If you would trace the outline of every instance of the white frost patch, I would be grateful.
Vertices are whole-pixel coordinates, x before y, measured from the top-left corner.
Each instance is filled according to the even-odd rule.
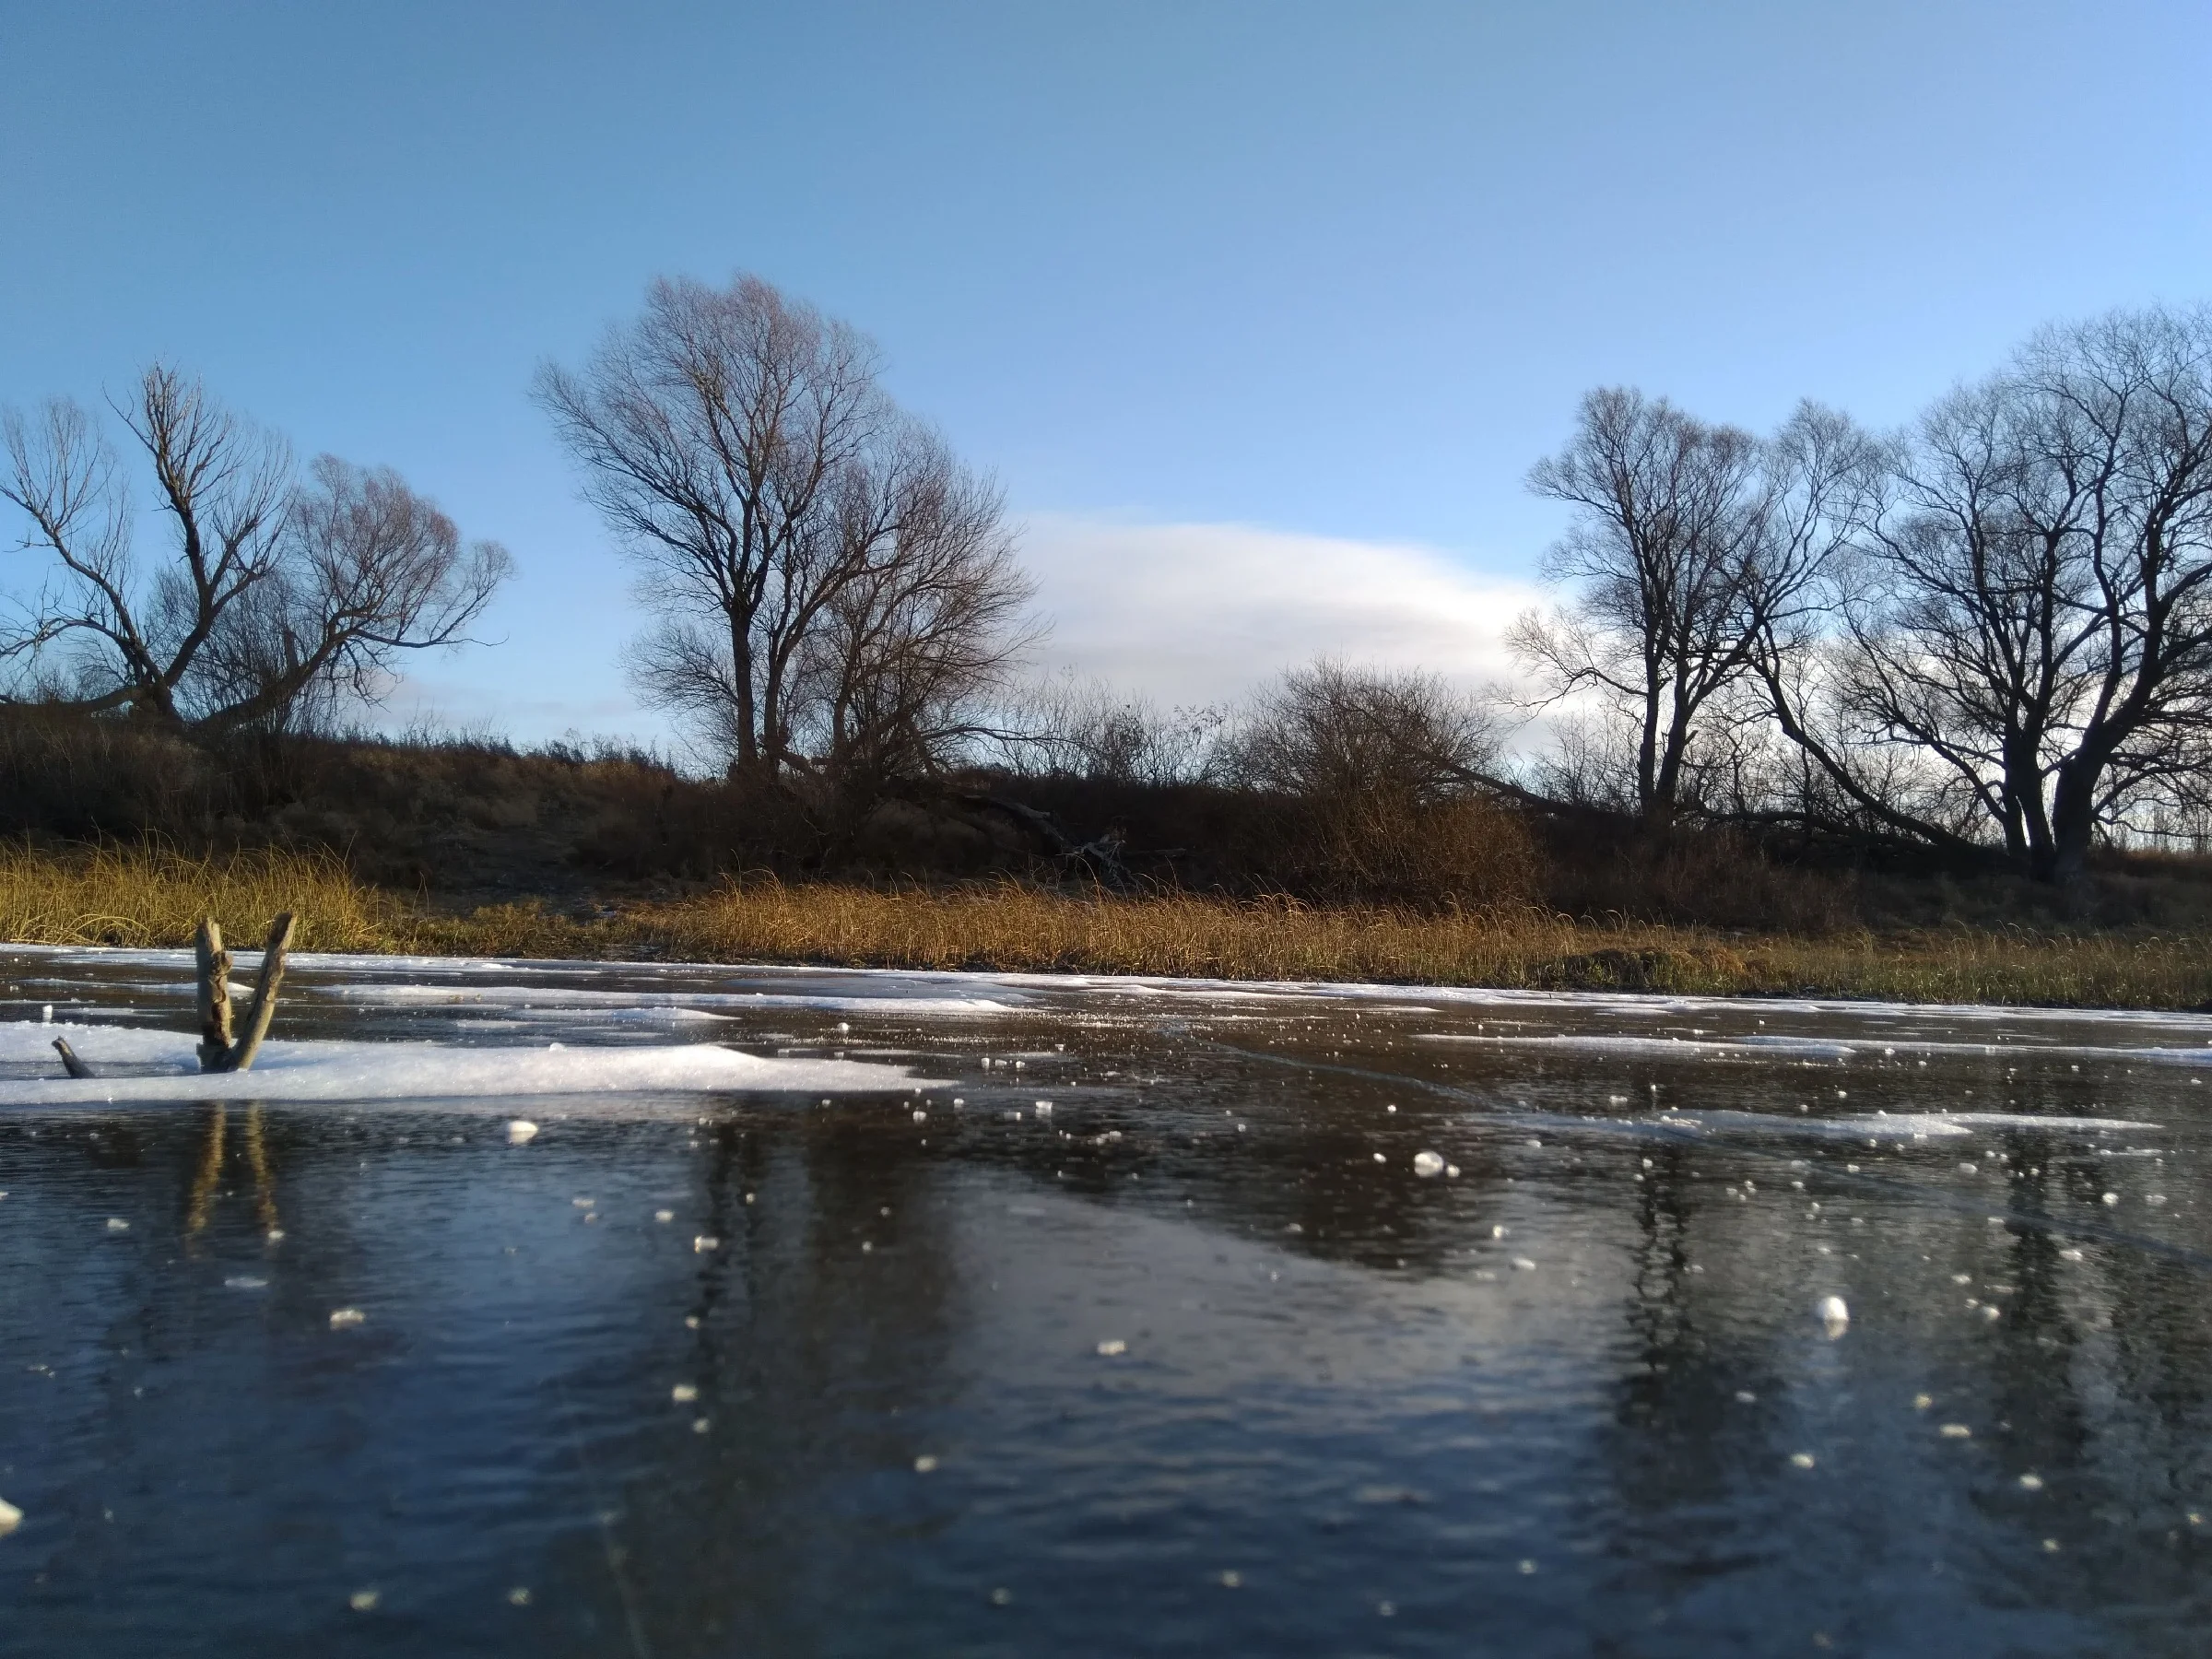
[[[541,1049],[447,1046],[420,1041],[271,1041],[250,1074],[200,1074],[190,1034],[109,1026],[44,1025],[0,1021],[0,1067],[17,1075],[0,1077],[0,1105],[147,1103],[244,1099],[265,1102],[481,1099],[532,1095],[805,1089],[852,1092],[893,1089],[919,1081],[906,1068],[851,1061],[764,1058],[709,1043],[673,1046]],[[20,1075],[25,1068],[59,1070],[49,1045],[59,1030],[98,1075],[88,1079]]]
[[[1842,1336],[1848,1329],[1850,1322],[1848,1307],[1842,1297],[1831,1294],[1826,1297],[1818,1303],[1818,1312],[1829,1338],[1833,1341]]]

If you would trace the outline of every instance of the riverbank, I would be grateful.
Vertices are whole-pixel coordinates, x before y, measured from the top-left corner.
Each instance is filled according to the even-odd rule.
[[[1569,918],[1529,908],[1437,915],[1371,907],[1330,908],[1182,895],[1128,898],[1072,894],[1006,883],[935,890],[734,882],[688,894],[591,903],[506,902],[463,910],[357,880],[336,856],[264,852],[196,859],[147,848],[40,850],[0,846],[0,939],[18,944],[183,947],[201,915],[214,914],[241,944],[258,940],[274,912],[289,909],[303,917],[300,948],[415,954],[790,963],[938,970],[1098,972],[1230,979],[1450,983],[1510,988],[1809,995],[2098,1007],[2194,1008],[2212,998],[2212,939],[2188,933],[1936,930],[1806,935],[1743,933]]]

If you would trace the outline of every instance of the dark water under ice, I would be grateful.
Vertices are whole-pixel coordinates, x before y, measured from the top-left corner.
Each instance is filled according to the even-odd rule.
[[[358,1103],[298,1097],[317,1060],[269,1071],[269,1097],[195,1101],[189,1077],[64,1100],[39,1037],[0,1045],[0,1489],[24,1518],[0,1543],[0,1652],[11,1655],[1493,1654],[2198,1654],[2212,1641],[2212,1255],[2206,1188],[2212,1019],[1731,1003],[668,968],[377,963],[312,958],[295,973],[279,1035],[384,1042],[401,1078],[437,1075],[424,1041],[498,1048],[540,1090],[571,1050],[716,1041],[762,1055],[880,1064],[879,1088],[629,1088],[595,1094],[416,1096]],[[158,1073],[144,1030],[186,1027],[181,958],[0,950],[0,1019],[79,1023],[77,1051],[116,1073]]]

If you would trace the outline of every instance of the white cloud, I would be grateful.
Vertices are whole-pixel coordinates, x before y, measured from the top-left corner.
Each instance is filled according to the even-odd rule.
[[[1513,676],[1500,635],[1514,616],[1544,597],[1532,582],[1479,573],[1437,549],[1311,535],[1231,524],[1154,524],[1041,512],[1022,523],[1020,559],[1039,583],[1035,610],[1053,626],[1032,663],[1045,676],[1067,669],[1171,704],[1230,703],[1281,672],[1327,654],[1349,663],[1435,670],[1471,689]],[[541,742],[572,729],[670,746],[677,740],[666,718],[630,697],[618,671],[618,648],[641,618],[600,610],[585,618],[560,612],[515,626],[502,647],[410,662],[371,723],[397,730],[420,718],[432,725],[500,730],[523,742]]]
[[[1036,656],[1041,667],[1095,677],[1168,703],[1227,702],[1282,671],[1325,654],[1351,663],[1430,669],[1473,688],[1512,676],[1500,636],[1514,616],[1543,599],[1535,582],[1474,572],[1441,552],[1420,547],[1355,541],[1222,524],[1147,524],[1038,512],[1026,520],[1021,559],[1038,582],[1037,609],[1053,627]]]

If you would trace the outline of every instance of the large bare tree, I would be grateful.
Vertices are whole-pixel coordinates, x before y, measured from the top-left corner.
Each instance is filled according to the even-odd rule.
[[[1508,644],[1542,684],[1546,701],[1590,696],[1628,731],[1627,793],[1646,830],[1663,833],[1694,799],[1701,750],[1747,712],[1741,689],[1757,676],[1763,653],[1797,646],[1814,629],[1816,580],[1841,540],[1840,508],[1865,448],[1841,418],[1808,404],[1772,440],[1698,420],[1667,402],[1628,389],[1601,389],[1585,396],[1570,445],[1531,470],[1530,488],[1575,509],[1569,531],[1547,556],[1546,575],[1575,585],[1571,602],[1549,617],[1531,612],[1515,621]]]
[[[580,371],[542,368],[536,393],[583,474],[584,490],[641,570],[640,591],[661,615],[632,653],[633,676],[648,696],[687,716],[739,772],[909,770],[939,753],[969,700],[993,687],[1020,636],[1008,626],[1027,593],[1013,564],[996,490],[963,469],[936,437],[900,412],[877,385],[876,350],[863,335],[754,276],[742,275],[724,288],[680,278],[656,281],[640,319],[611,331]]]
[[[464,544],[451,522],[390,472],[364,473],[324,456],[300,484],[286,443],[221,408],[199,382],[159,364],[147,371],[122,418],[147,462],[171,544],[166,559],[143,550],[124,467],[92,413],[67,400],[51,401],[31,419],[11,410],[0,424],[7,458],[0,492],[28,521],[20,550],[47,556],[47,568],[0,628],[0,661],[9,671],[0,699],[216,727],[281,722],[302,704],[347,691],[371,698],[399,653],[458,642],[512,566],[496,543]]]
[[[1994,841],[2034,877],[2062,883],[2080,872],[2098,832],[2125,824],[2131,812],[2195,804],[2206,795],[2212,741],[2212,312],[2124,312],[2037,335],[1999,375],[1943,399],[1888,453],[1883,496],[1864,517],[1860,552],[1836,598],[1843,625],[1824,705],[1777,695],[1784,724],[1842,796],[1891,826],[1957,846]]]

